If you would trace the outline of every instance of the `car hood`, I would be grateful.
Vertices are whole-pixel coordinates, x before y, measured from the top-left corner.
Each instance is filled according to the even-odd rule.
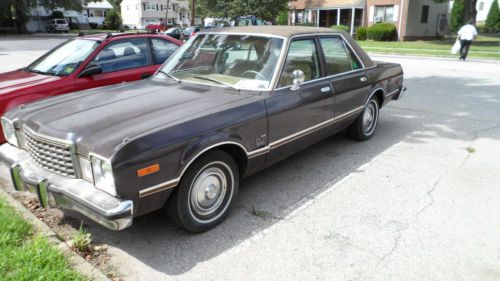
[[[0,94],[3,94],[29,87],[41,84],[55,81],[61,79],[61,77],[44,75],[29,72],[21,70],[12,71],[0,74]]]
[[[74,93],[39,101],[20,108],[16,111],[9,114],[9,118],[18,119],[36,133],[60,139],[73,140],[77,145],[78,154],[86,155],[96,147],[100,150],[113,150],[126,139],[133,138],[145,132],[187,121],[231,107],[235,103],[241,100],[252,98],[254,95],[237,93],[221,87],[197,85],[187,83],[173,84],[162,81],[145,80],[136,82],[127,83]]]

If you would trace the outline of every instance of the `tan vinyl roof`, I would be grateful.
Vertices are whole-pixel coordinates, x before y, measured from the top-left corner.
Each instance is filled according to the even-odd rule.
[[[342,32],[329,28],[317,27],[295,26],[276,26],[266,25],[264,26],[252,26],[230,27],[221,28],[213,29],[209,29],[205,31],[209,33],[212,32],[237,33],[248,33],[279,36],[283,37],[288,38],[295,35],[305,34],[324,33],[340,33]]]

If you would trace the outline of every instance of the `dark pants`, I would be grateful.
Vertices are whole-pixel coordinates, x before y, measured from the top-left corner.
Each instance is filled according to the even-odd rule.
[[[461,45],[460,50],[460,59],[461,59],[465,60],[467,56],[469,48],[472,43],[472,40],[460,40]]]

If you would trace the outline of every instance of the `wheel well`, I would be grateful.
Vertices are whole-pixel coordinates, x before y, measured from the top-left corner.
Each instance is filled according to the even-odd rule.
[[[239,146],[235,144],[222,144],[224,145],[217,146],[204,152],[202,155],[210,151],[216,150],[220,150],[225,152],[227,153],[233,158],[237,165],[239,171],[240,177],[241,179],[245,173],[247,166],[247,155],[245,151]]]
[[[382,89],[378,89],[375,93],[374,95],[376,96],[378,102],[379,108],[381,108],[383,104],[384,100],[384,91]]]

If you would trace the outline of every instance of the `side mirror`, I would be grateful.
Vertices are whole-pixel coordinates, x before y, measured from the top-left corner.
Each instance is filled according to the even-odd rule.
[[[79,79],[81,77],[88,77],[93,75],[102,73],[102,68],[98,65],[88,65],[85,69],[81,71],[82,72],[78,75]]]
[[[293,80],[293,84],[291,88],[291,90],[297,90],[301,87],[298,86],[303,83],[305,78],[304,72],[300,70],[294,70],[290,76]]]

